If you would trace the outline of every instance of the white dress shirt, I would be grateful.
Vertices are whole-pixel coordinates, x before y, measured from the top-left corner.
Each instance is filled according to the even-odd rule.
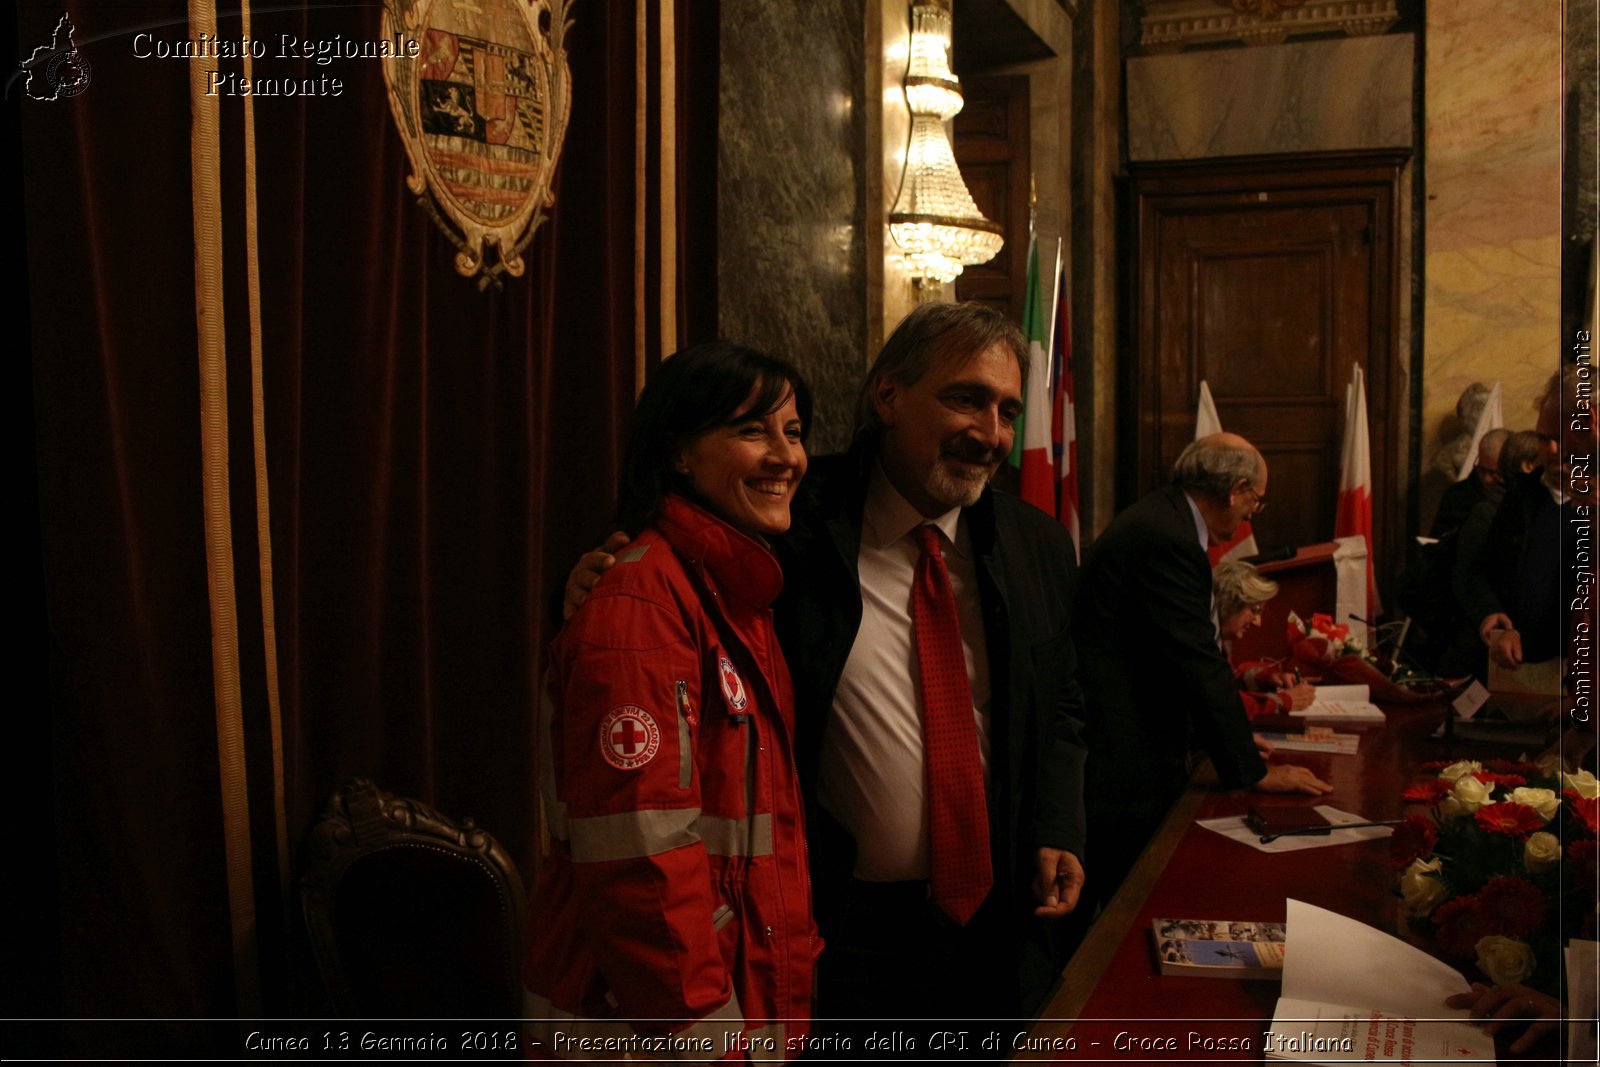
[[[869,482],[858,563],[863,609],[861,624],[834,696],[832,715],[823,736],[818,799],[851,833],[858,846],[855,876],[866,881],[926,880],[930,874],[929,816],[925,793],[926,777],[911,597],[919,550],[909,535],[915,527],[928,521],[895,489],[880,467],[875,464]],[[988,782],[990,694],[989,669],[975,565],[966,520],[958,507],[931,521],[945,536],[944,555],[957,606],[986,786]]]

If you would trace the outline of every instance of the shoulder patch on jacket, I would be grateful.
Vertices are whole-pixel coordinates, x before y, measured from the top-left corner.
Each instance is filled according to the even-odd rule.
[[[637,562],[644,557],[651,546],[647,544],[637,545],[617,557],[616,562],[620,564]]]
[[[602,719],[598,733],[599,750],[607,763],[620,770],[637,770],[649,763],[660,749],[660,731],[654,719],[643,709],[634,705],[620,705],[610,710]]]

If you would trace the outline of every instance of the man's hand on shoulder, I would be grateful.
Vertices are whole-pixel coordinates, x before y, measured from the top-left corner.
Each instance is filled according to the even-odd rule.
[[[616,564],[614,553],[629,543],[629,536],[620,530],[610,535],[602,547],[583,554],[569,576],[565,586],[563,608],[563,620],[571,619],[605,571]]]
[[[1307,768],[1295,765],[1281,764],[1269,767],[1267,774],[1253,785],[1253,790],[1266,793],[1301,793],[1316,796],[1325,795],[1333,791],[1333,786],[1317,777]]]
[[[1076,909],[1085,879],[1085,873],[1079,858],[1070,851],[1041,847],[1038,851],[1034,892],[1041,905],[1035,909],[1035,916],[1043,918],[1060,918]]]

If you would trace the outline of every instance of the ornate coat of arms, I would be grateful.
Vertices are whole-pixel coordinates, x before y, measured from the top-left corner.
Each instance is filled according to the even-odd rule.
[[[390,105],[412,167],[406,183],[458,249],[454,266],[465,277],[479,276],[479,288],[500,284],[500,275],[522,276],[526,267],[521,256],[553,201],[552,178],[569,118],[571,81],[564,44],[570,0],[385,0],[384,39],[409,38],[421,45],[416,58],[385,58],[384,69]]]

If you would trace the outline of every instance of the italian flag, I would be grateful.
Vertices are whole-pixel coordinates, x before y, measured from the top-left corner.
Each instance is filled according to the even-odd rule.
[[[1027,289],[1023,327],[1029,343],[1030,367],[1024,390],[1024,411],[1013,448],[1014,456],[1020,451],[1021,482],[1020,493],[1023,499],[1053,516],[1057,514],[1056,478],[1053,460],[1050,367],[1051,342],[1041,309],[1038,291],[1039,272],[1036,241],[1030,241],[1026,283]],[[1055,304],[1053,291],[1051,305]]]

